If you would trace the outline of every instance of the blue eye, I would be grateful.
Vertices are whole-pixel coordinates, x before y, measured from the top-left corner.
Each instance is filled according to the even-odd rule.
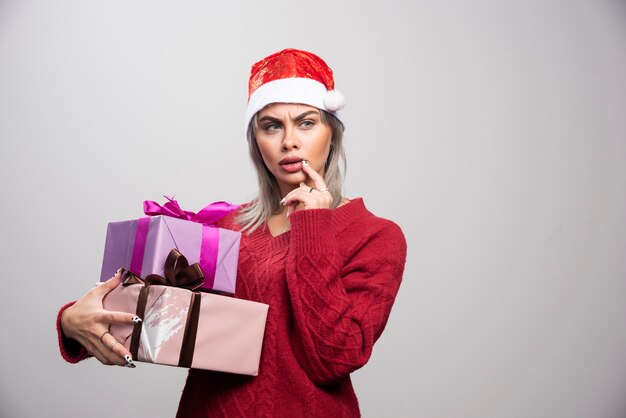
[[[276,123],[270,123],[264,127],[264,130],[270,131],[275,130],[277,130],[281,128],[280,124]]]
[[[314,126],[315,123],[312,121],[308,120],[304,120],[303,122],[302,120],[301,126],[306,127],[310,127]]]

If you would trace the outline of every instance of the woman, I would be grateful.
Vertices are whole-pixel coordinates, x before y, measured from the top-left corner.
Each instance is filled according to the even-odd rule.
[[[352,417],[361,415],[349,375],[368,361],[374,344],[383,331],[402,278],[406,254],[405,239],[398,225],[369,213],[361,198],[348,200],[341,195],[342,125],[337,112],[343,105],[343,97],[335,91],[332,71],[322,59],[306,51],[286,49],[261,60],[252,67],[246,116],[250,153],[258,174],[259,190],[257,198],[220,222],[219,227],[243,231],[238,271],[236,296],[270,305],[258,377],[253,377],[191,369],[179,404],[178,417],[300,417]],[[64,306],[59,313],[58,324],[61,353],[67,361],[76,362],[92,355],[105,364],[134,366],[130,353],[107,332],[111,323],[133,323],[141,320],[130,313],[109,312],[102,310],[102,297],[121,282],[119,273],[75,302]]]

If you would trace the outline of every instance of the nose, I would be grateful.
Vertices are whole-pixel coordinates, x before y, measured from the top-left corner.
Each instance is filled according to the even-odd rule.
[[[282,148],[284,151],[295,150],[299,149],[299,142],[296,131],[293,127],[286,127],[284,130],[284,135],[282,141]]]

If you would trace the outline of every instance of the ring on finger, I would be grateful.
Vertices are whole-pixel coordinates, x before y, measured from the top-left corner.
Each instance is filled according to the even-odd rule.
[[[99,338],[102,344],[104,344],[103,339],[103,338],[106,334],[110,334],[110,333],[108,330],[104,332],[104,334],[103,332]]]
[[[330,189],[328,187],[325,187],[318,190],[321,192],[330,192]]]
[[[317,190],[313,187],[311,187],[309,191],[310,194],[313,190]]]
[[[120,343],[116,340],[108,347],[109,349],[109,351],[113,351],[113,347],[117,344]]]

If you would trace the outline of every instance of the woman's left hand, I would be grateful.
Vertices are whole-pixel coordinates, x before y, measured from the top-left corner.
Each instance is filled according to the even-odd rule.
[[[328,189],[322,177],[312,168],[308,164],[302,163],[302,169],[314,183],[315,187],[311,187],[302,182],[299,187],[291,191],[281,200],[281,204],[288,207],[288,214],[301,209],[314,209],[331,208],[333,201],[332,195]]]

